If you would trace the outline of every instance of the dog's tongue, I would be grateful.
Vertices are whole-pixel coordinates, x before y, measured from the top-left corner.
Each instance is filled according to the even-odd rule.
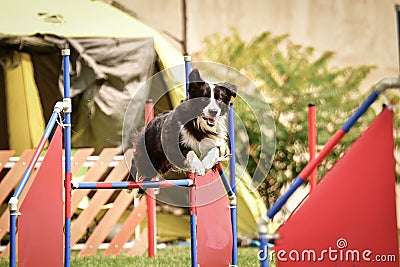
[[[207,118],[208,124],[213,125],[215,124],[215,119],[213,118]]]

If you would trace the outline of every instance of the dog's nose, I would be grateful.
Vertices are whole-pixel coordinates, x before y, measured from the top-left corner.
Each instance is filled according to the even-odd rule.
[[[215,117],[217,115],[218,111],[217,109],[209,109],[209,111],[208,111],[210,115],[210,116]]]

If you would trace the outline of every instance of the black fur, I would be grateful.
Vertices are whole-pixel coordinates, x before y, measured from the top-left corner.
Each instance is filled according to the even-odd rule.
[[[134,154],[132,162],[131,172],[132,178],[136,177],[137,171],[143,179],[150,178],[167,173],[172,169],[178,169],[185,170],[187,167],[186,156],[191,149],[196,152],[198,149],[197,144],[205,138],[216,138],[221,137],[226,138],[227,133],[220,131],[225,131],[226,127],[220,127],[217,125],[213,125],[214,121],[221,119],[226,116],[232,98],[236,96],[236,87],[228,82],[213,84],[214,88],[214,100],[213,110],[207,110],[211,101],[211,89],[210,84],[201,79],[198,69],[193,69],[189,76],[189,98],[182,102],[175,110],[165,112],[157,116],[144,128],[133,137],[133,148]],[[220,117],[214,117],[217,110]]]

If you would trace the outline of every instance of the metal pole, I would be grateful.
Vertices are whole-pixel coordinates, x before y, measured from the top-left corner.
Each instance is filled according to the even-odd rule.
[[[231,156],[229,164],[230,172],[230,184],[233,192],[236,197],[236,172],[235,168],[236,162],[235,137],[234,113],[234,108],[233,104],[230,104],[228,116],[229,141],[229,143]],[[238,247],[237,240],[237,198],[230,198],[230,209],[231,213],[232,233],[233,243],[232,250],[232,263],[234,266],[238,266],[237,245]]]
[[[195,172],[190,171],[188,174],[188,179],[192,180],[192,182],[194,186],[191,187],[189,191],[190,207],[190,222],[191,244],[191,266],[194,267],[198,267],[197,264],[197,222],[196,201],[195,195],[196,191],[196,187],[195,182],[196,177],[194,173]]]
[[[18,212],[17,210],[11,210],[10,208],[10,246],[9,265],[11,267],[15,267],[16,265],[16,242],[17,244],[16,236],[16,232],[17,226],[16,228]]]
[[[260,235],[259,242],[260,240],[260,248],[259,252],[258,257],[260,261],[260,266],[263,267],[268,267],[269,264],[268,259],[268,241],[267,236],[264,232],[264,234]]]
[[[309,151],[310,161],[315,158],[316,153],[317,139],[316,118],[316,108],[315,104],[311,103],[308,106],[308,141]],[[310,192],[311,194],[317,185],[317,168],[316,168],[311,172],[310,181]]]
[[[64,266],[69,267],[70,265],[70,257],[71,245],[70,241],[71,233],[71,183],[72,179],[71,164],[71,115],[72,109],[70,95],[70,77],[69,62],[70,50],[66,48],[62,50],[63,62],[63,71],[64,93],[64,102],[68,104],[68,108],[64,110],[64,138],[65,160],[65,176],[64,180],[65,200],[65,237],[64,235],[65,241]]]
[[[189,97],[188,86],[189,88],[189,76],[191,69],[191,56],[187,55],[188,56],[184,56],[185,68],[185,81],[186,97]]]
[[[234,193],[230,184],[223,169],[223,167],[221,163],[219,161],[217,165],[217,169],[218,171],[220,176],[226,191],[229,197],[231,197],[235,196],[235,193]]]
[[[156,258],[156,209],[155,192],[154,188],[149,188],[146,192],[147,210],[147,214],[148,218],[147,222],[148,226],[148,257],[152,258]],[[152,99],[147,99],[145,107],[145,122],[147,126],[154,117],[154,104]]]
[[[188,179],[181,179],[179,180],[172,180],[154,181],[132,182],[134,181],[111,182],[72,182],[73,189],[134,189],[141,188],[145,189],[154,188],[168,188],[181,186],[184,187],[188,187],[192,186],[192,180]]]

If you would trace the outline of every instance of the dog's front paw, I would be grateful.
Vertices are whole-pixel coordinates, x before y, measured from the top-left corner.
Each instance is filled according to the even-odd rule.
[[[205,173],[205,169],[202,162],[201,162],[197,156],[194,151],[189,151],[186,157],[187,163],[190,171],[195,173],[196,175],[203,176]]]
[[[219,157],[219,149],[216,147],[215,147],[210,150],[209,150],[207,155],[203,158],[202,163],[205,169],[210,169],[216,164]]]

